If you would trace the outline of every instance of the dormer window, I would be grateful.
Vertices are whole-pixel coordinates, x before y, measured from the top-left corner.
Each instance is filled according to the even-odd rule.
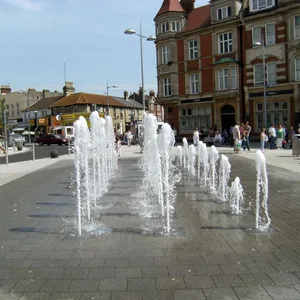
[[[165,33],[169,31],[169,23],[167,22],[163,22],[165,23],[161,23],[161,33]]]
[[[250,11],[256,11],[265,9],[270,8],[274,6],[275,6],[275,0],[251,0],[250,5]]]
[[[225,19],[231,17],[231,6],[226,6],[228,7],[225,7],[217,9],[217,20],[220,20]]]
[[[179,21],[173,21],[171,24],[171,30],[177,32],[181,31],[181,22]]]

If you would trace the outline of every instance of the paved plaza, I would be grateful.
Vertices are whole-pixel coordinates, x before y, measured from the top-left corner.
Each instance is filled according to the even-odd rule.
[[[102,206],[91,214],[95,222],[85,229],[83,236],[79,237],[76,230],[76,198],[72,187],[73,175],[73,157],[63,156],[57,160],[41,160],[42,170],[35,167],[34,172],[19,171],[18,176],[7,179],[0,189],[0,299],[7,300],[49,300],[85,300],[89,299],[100,300],[183,300],[277,300],[300,299],[300,189],[299,180],[300,158],[291,157],[291,150],[266,152],[269,178],[269,205],[272,222],[270,231],[261,234],[254,230],[254,215],[256,174],[254,158],[254,151],[233,155],[231,149],[219,148],[220,153],[228,155],[232,167],[231,180],[239,176],[245,192],[246,207],[251,206],[242,216],[231,216],[228,204],[221,203],[208,190],[201,187],[195,177],[183,172],[182,179],[177,186],[177,196],[172,224],[173,231],[170,237],[162,235],[163,221],[151,206],[147,206],[146,196],[142,188],[143,175],[139,165],[140,155],[137,147],[122,147],[122,158],[119,162],[119,171],[108,192],[99,202]],[[11,170],[20,170],[20,163],[10,165]],[[276,168],[276,160],[281,167]]]

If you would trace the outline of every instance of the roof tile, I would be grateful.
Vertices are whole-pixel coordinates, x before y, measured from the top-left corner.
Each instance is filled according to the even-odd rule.
[[[190,13],[189,13],[187,21],[184,28],[183,27],[183,32],[191,31],[196,29],[208,27],[210,25],[211,21],[210,5],[204,5],[206,6],[199,7],[195,9]]]
[[[178,0],[164,0],[164,1],[161,7],[156,16],[169,12],[181,12],[185,13],[185,12]]]

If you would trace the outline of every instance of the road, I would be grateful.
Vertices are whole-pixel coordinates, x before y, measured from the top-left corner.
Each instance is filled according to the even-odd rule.
[[[40,159],[50,157],[50,153],[52,149],[57,149],[59,154],[59,155],[63,155],[68,154],[68,146],[63,146],[53,145],[49,146],[43,145],[45,146],[37,146],[35,147],[36,159]],[[11,163],[23,161],[32,160],[32,151],[28,151],[19,154],[9,155],[9,163]],[[0,159],[0,164],[4,164],[6,163],[5,158],[5,156],[1,156]]]

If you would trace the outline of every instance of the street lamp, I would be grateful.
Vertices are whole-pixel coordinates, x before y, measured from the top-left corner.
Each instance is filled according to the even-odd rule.
[[[29,94],[29,90],[28,88],[27,92],[21,89],[21,90],[18,91],[18,93],[27,93],[27,117],[28,121],[27,119],[28,133],[28,142],[30,147],[31,141],[31,136],[30,132],[31,134],[30,125],[30,110],[29,106],[30,108]]]
[[[8,112],[8,110],[4,110],[3,113],[4,128],[5,132],[5,149],[6,163],[8,166],[8,143],[7,128],[7,119],[6,121],[7,116],[6,116]]]
[[[264,107],[264,115],[263,120],[264,126],[267,130],[267,102],[266,85],[266,63],[265,50],[265,46],[263,37],[262,36],[261,42],[257,42],[252,45],[256,47],[260,47],[262,48],[263,64],[263,91],[264,103],[263,101]]]
[[[144,87],[144,68],[143,63],[144,65],[143,58],[143,39],[145,39],[148,41],[155,41],[156,39],[156,37],[152,35],[148,37],[142,35],[142,22],[140,22],[140,32],[139,34],[134,30],[130,28],[124,31],[126,32],[123,33],[130,35],[136,35],[140,37],[140,47],[141,71],[142,89],[142,93],[143,109],[145,112],[145,106]]]
[[[117,88],[117,86],[116,85],[110,86],[108,84],[108,80],[107,82],[107,87],[106,85],[107,89],[107,116],[109,116],[109,89],[113,88]]]

